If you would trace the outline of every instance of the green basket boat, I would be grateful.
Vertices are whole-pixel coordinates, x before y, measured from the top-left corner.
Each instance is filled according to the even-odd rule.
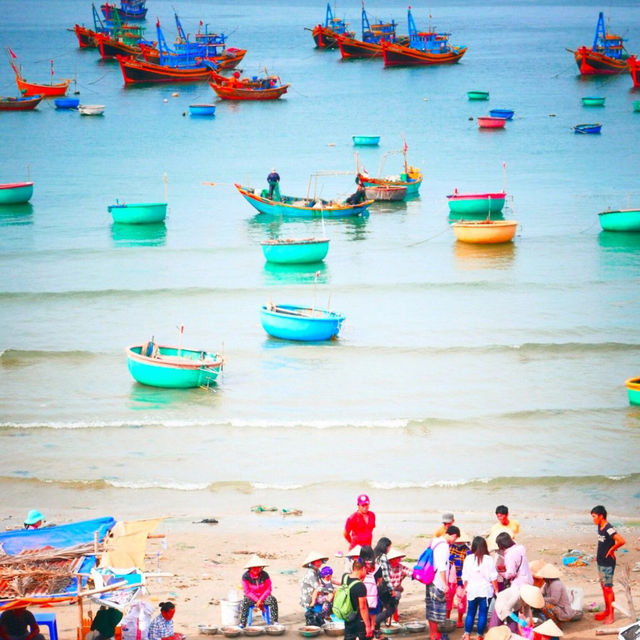
[[[302,264],[320,262],[326,257],[329,247],[329,239],[323,238],[291,239],[272,239],[261,242],[263,253],[268,262],[279,264]]]
[[[206,387],[216,382],[223,365],[223,359],[220,355],[200,350],[185,349],[180,347],[162,346],[150,341],[142,345],[128,346],[127,351],[127,364],[132,377],[141,384],[149,386],[164,388],[185,388]]]
[[[489,99],[489,91],[470,91],[466,93],[469,101],[484,101]]]
[[[582,98],[582,105],[588,107],[601,107],[605,105],[606,97],[601,97],[589,96]]]
[[[125,224],[143,224],[156,223],[164,221],[166,217],[167,203],[146,203],[122,204],[115,202],[117,204],[108,206],[108,210],[111,214],[114,222]]]
[[[605,231],[640,232],[640,209],[629,209],[625,210],[610,210],[598,213],[601,228]]]
[[[628,379],[625,383],[627,390],[630,404],[640,405],[640,377]]]
[[[0,184],[0,205],[21,204],[29,201],[33,193],[33,182],[22,182],[18,183],[12,183]]]
[[[449,209],[451,214],[459,215],[469,215],[473,216],[497,214],[501,212],[504,206],[506,196],[505,192],[477,194],[461,194],[456,191],[452,194],[447,196]]]
[[[640,100],[637,100],[633,101],[633,111],[636,112],[640,112]]]

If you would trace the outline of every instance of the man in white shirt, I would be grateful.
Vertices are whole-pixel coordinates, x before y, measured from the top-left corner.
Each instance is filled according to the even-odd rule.
[[[436,573],[433,582],[426,587],[426,618],[429,623],[429,632],[430,640],[440,640],[441,634],[438,628],[438,624],[446,619],[446,596],[449,588],[447,578],[449,571],[449,545],[455,542],[461,534],[458,527],[450,524],[443,536],[434,538],[430,545],[433,551],[433,564]]]

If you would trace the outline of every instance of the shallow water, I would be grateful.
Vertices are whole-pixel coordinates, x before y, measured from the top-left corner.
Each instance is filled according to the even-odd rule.
[[[117,63],[100,61],[95,51],[80,51],[69,26],[91,20],[87,4],[68,0],[45,12],[39,2],[6,1],[0,41],[17,52],[28,80],[45,81],[52,56],[57,77],[75,77],[82,102],[107,106],[101,119],[57,111],[46,101],[33,113],[2,113],[2,182],[25,180],[27,168],[36,188],[30,205],[0,211],[0,481],[19,506],[28,495],[66,504],[109,503],[116,513],[143,499],[150,512],[173,497],[192,507],[261,501],[351,505],[351,496],[367,489],[380,506],[490,508],[496,500],[546,509],[589,509],[596,501],[626,513],[638,502],[637,456],[640,410],[628,404],[623,380],[639,374],[639,235],[600,232],[597,212],[638,205],[639,114],[633,112],[630,76],[581,80],[567,48],[591,42],[599,8],[596,3],[431,4],[434,25],[470,49],[459,65],[386,71],[377,60],[340,62],[338,52],[315,50],[308,30],[324,17],[323,3],[227,2],[184,2],[178,8],[185,29],[195,31],[199,18],[230,34],[230,45],[249,48],[242,68],[248,73],[275,71],[293,87],[282,101],[264,104],[217,103],[216,118],[190,118],[188,104],[214,100],[208,84],[124,88]],[[381,134],[380,148],[359,148],[359,161],[375,174],[386,152],[400,149],[406,135],[410,161],[426,174],[419,200],[372,207],[368,219],[298,222],[261,219],[231,186],[235,181],[261,187],[272,165],[281,172],[283,192],[302,196],[314,170],[353,170],[352,134]],[[145,388],[133,382],[126,369],[125,347],[151,338],[173,345],[179,324],[185,324],[184,345],[225,352],[225,376],[214,390],[173,391]],[[508,190],[506,215],[521,222],[514,244],[486,247],[457,244],[448,223],[446,197],[456,187],[462,192]],[[295,344],[267,338],[259,323],[259,306],[269,301],[327,306],[348,316],[338,341],[319,345]],[[264,237],[321,235],[332,239],[325,263],[292,268],[265,264],[259,244]],[[115,201],[162,201],[166,173],[169,216],[164,224],[135,228],[112,224],[106,207]],[[629,51],[640,51],[640,7],[630,2],[610,3],[611,30],[625,34]],[[504,131],[479,131],[473,118],[499,106],[517,112]],[[322,197],[344,196],[353,190],[353,176],[340,175],[320,182]],[[395,18],[405,31],[405,6],[392,2],[368,7],[370,17]],[[173,38],[171,3],[150,1],[150,12]],[[594,120],[604,123],[601,136],[575,136],[570,127]],[[0,93],[16,93],[12,74],[7,64],[0,69]],[[584,95],[606,95],[605,109],[582,108]],[[467,90],[490,90],[489,103],[467,102]],[[389,155],[384,172],[400,172],[401,156]],[[359,7],[338,7],[357,29]],[[426,27],[426,8],[413,7],[417,22]]]

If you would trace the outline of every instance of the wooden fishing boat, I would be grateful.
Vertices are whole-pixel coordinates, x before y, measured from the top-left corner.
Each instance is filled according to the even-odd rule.
[[[418,195],[420,186],[423,180],[423,175],[418,168],[409,165],[407,158],[408,147],[405,141],[402,149],[389,151],[384,154],[380,162],[378,177],[370,176],[364,167],[360,168],[358,159],[356,159],[356,181],[364,186],[365,188],[370,187],[405,187],[406,191],[405,198],[413,197]],[[402,153],[404,162],[404,171],[396,175],[383,175],[383,169],[387,158],[391,155]]]
[[[485,101],[489,99],[489,91],[470,91],[466,93],[469,101]]]
[[[190,115],[195,116],[212,116],[215,114],[216,106],[213,104],[208,104],[203,103],[199,104],[193,104],[189,105]]]
[[[406,197],[407,191],[407,187],[398,185],[394,186],[390,185],[377,185],[375,186],[371,186],[365,187],[365,192],[366,198],[376,201],[401,201]]]
[[[233,78],[227,78],[212,70],[211,75],[210,85],[219,98],[229,100],[274,100],[279,98],[286,93],[290,85],[288,84],[283,84],[279,77],[274,75],[268,75],[263,77],[241,78],[239,72],[235,72]]]
[[[602,125],[599,123],[583,123],[583,124],[574,125],[573,129],[576,134],[600,134]]]
[[[184,388],[207,387],[216,382],[223,366],[223,358],[217,354],[201,350],[186,349],[179,347],[157,345],[152,340],[144,344],[129,346],[126,351],[128,368],[132,376],[137,382],[149,386],[165,388]]]
[[[33,110],[40,102],[43,98],[42,94],[33,96],[27,97],[0,97],[0,111],[26,111]]]
[[[634,55],[630,55],[627,59],[627,64],[632,80],[634,88],[640,88],[640,60]]]
[[[84,116],[102,116],[105,110],[105,106],[96,104],[92,105],[86,105],[80,104],[78,107],[80,114]]]
[[[640,232],[640,209],[628,209],[624,210],[609,210],[598,213],[600,224],[603,230],[607,231]]]
[[[167,207],[167,203],[134,203],[124,204],[116,201],[116,204],[108,206],[108,210],[111,214],[114,222],[125,224],[151,224],[164,221],[166,217]]]
[[[408,22],[409,44],[405,45],[383,41],[383,52],[384,66],[417,66],[437,64],[452,64],[458,62],[467,51],[467,47],[451,45],[449,41],[450,33],[438,33],[429,28],[428,32],[419,32],[416,27],[410,8],[408,8]]]
[[[78,98],[62,97],[64,98],[55,98],[54,101],[55,108],[61,110],[67,110],[71,109],[73,110],[78,109],[80,101]]]
[[[380,136],[364,135],[352,135],[353,144],[357,146],[377,146],[380,141]]]
[[[337,39],[337,35],[344,35],[354,39],[355,32],[348,30],[348,23],[342,19],[334,17],[329,1],[327,4],[324,24],[319,24],[311,29],[313,39],[317,48],[329,49],[333,49],[338,46]]]
[[[364,0],[363,1],[361,19],[361,40],[356,39],[345,33],[337,35],[336,38],[342,59],[364,58],[366,59],[371,58],[382,57],[382,41],[397,42],[400,44],[408,44],[408,37],[400,38],[396,37],[396,24],[392,19],[390,22],[370,24],[364,5]]]
[[[113,24],[105,24],[95,8],[95,4],[92,4],[93,24],[93,30],[83,25],[75,24],[74,29],[78,42],[80,48],[98,48],[97,36],[102,33],[110,33],[113,28]]]
[[[518,222],[514,220],[469,220],[465,221],[454,222],[452,225],[456,239],[461,242],[476,244],[496,244],[510,242],[515,235],[517,228]]]
[[[500,129],[504,128],[506,122],[506,118],[501,117],[489,116],[481,116],[477,118],[478,127],[486,129]]]
[[[292,238],[284,239],[283,238],[266,240],[261,242],[262,249],[265,259],[269,262],[279,264],[300,264],[320,262],[326,257],[329,247],[329,239],[325,238],[316,238],[296,239]]]
[[[268,190],[264,190],[259,196],[253,188],[234,184],[243,197],[256,209],[261,213],[274,216],[284,216],[296,218],[336,218],[363,215],[368,214],[368,208],[373,201],[369,200],[353,205],[342,202],[330,201],[318,198],[282,196],[279,202],[268,198]]]
[[[491,109],[489,113],[490,116],[495,117],[503,118],[506,120],[511,120],[514,115],[514,111],[510,109],[505,109],[497,108],[495,109]]]
[[[605,26],[603,13],[599,12],[593,44],[591,48],[583,46],[574,51],[569,49],[574,55],[575,60],[581,75],[592,75],[615,74],[626,71],[627,63],[625,58],[623,45],[624,39],[620,36],[608,33]]]
[[[298,341],[325,341],[337,336],[346,316],[328,310],[290,305],[279,305],[269,304],[262,307],[260,314],[261,323],[265,331],[270,335],[277,338]]]
[[[453,194],[447,195],[447,199],[450,213],[457,215],[470,215],[472,216],[496,214],[501,212],[504,206],[506,196],[505,192],[474,194],[460,194],[456,188]]]
[[[211,70],[209,66],[205,65],[199,65],[191,67],[172,67],[151,63],[146,61],[129,58],[122,56],[117,56],[118,61],[124,78],[125,85],[140,83],[183,82],[201,82],[209,79]]]
[[[27,203],[32,196],[34,182],[20,182],[18,183],[10,183],[0,184],[0,205],[19,204]]]
[[[590,107],[601,107],[605,105],[606,98],[604,97],[586,96],[588,97],[582,97],[581,101],[583,106]]]
[[[40,84],[28,82],[23,78],[20,70],[16,65],[15,61],[18,56],[8,47],[10,63],[16,78],[16,82],[19,92],[25,97],[33,97],[39,95],[43,97],[52,97],[65,95],[71,80],[67,79],[59,83],[44,84]],[[53,79],[53,62],[51,62],[51,75]]]
[[[640,405],[640,377],[635,377],[637,378],[632,378],[625,381],[625,385],[627,389],[629,402],[634,405]]]
[[[122,19],[139,20],[145,20],[147,11],[146,0],[121,0],[119,8],[114,4],[105,3],[101,5],[101,10],[105,18],[109,20],[117,16]]]

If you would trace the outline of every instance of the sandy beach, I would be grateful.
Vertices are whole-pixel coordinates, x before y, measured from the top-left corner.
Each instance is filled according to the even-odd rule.
[[[346,549],[339,518],[334,514],[326,517],[284,516],[279,512],[252,513],[245,519],[217,515],[218,524],[197,523],[198,517],[181,516],[164,520],[157,531],[166,537],[149,541],[147,571],[169,572],[173,576],[149,580],[147,600],[155,606],[161,601],[170,600],[176,603],[175,629],[190,638],[198,636],[198,624],[221,625],[220,600],[227,599],[230,589],[240,589],[240,578],[249,555],[255,553],[265,558],[279,604],[281,622],[287,626],[286,636],[298,637],[297,629],[304,624],[303,611],[299,604],[299,583],[304,572],[300,564],[311,549],[330,555],[329,563],[339,576],[344,568],[344,559],[335,554]],[[586,610],[592,602],[601,603],[602,599],[594,561],[588,566],[569,568],[562,566],[562,555],[570,549],[578,549],[589,554],[595,554],[596,533],[586,514],[573,522],[550,521],[533,513],[526,517],[517,514],[522,529],[518,541],[526,545],[529,561],[541,558],[559,567],[566,587],[581,587],[584,591],[583,607],[586,611],[583,620],[564,625],[566,638],[596,638],[596,629],[603,627]],[[407,513],[401,516],[377,512],[378,526],[374,532],[374,540],[385,534],[412,560],[425,548],[431,531],[438,525],[438,513],[431,513],[430,518]],[[614,516],[610,519],[626,540],[625,552],[618,553],[618,577],[624,564],[634,568],[640,560],[640,522]],[[424,619],[424,585],[405,579],[405,591],[400,604],[400,622]],[[75,638],[78,621],[77,606],[56,606],[60,638]],[[456,523],[472,535],[485,533],[492,524],[491,515],[466,513],[456,516]],[[636,606],[640,595],[639,573],[633,572],[631,577]],[[626,607],[622,587],[616,583],[617,602]],[[617,612],[615,628],[631,621]],[[461,636],[463,630],[456,630],[450,637],[455,640]],[[417,634],[417,640],[426,634]]]

